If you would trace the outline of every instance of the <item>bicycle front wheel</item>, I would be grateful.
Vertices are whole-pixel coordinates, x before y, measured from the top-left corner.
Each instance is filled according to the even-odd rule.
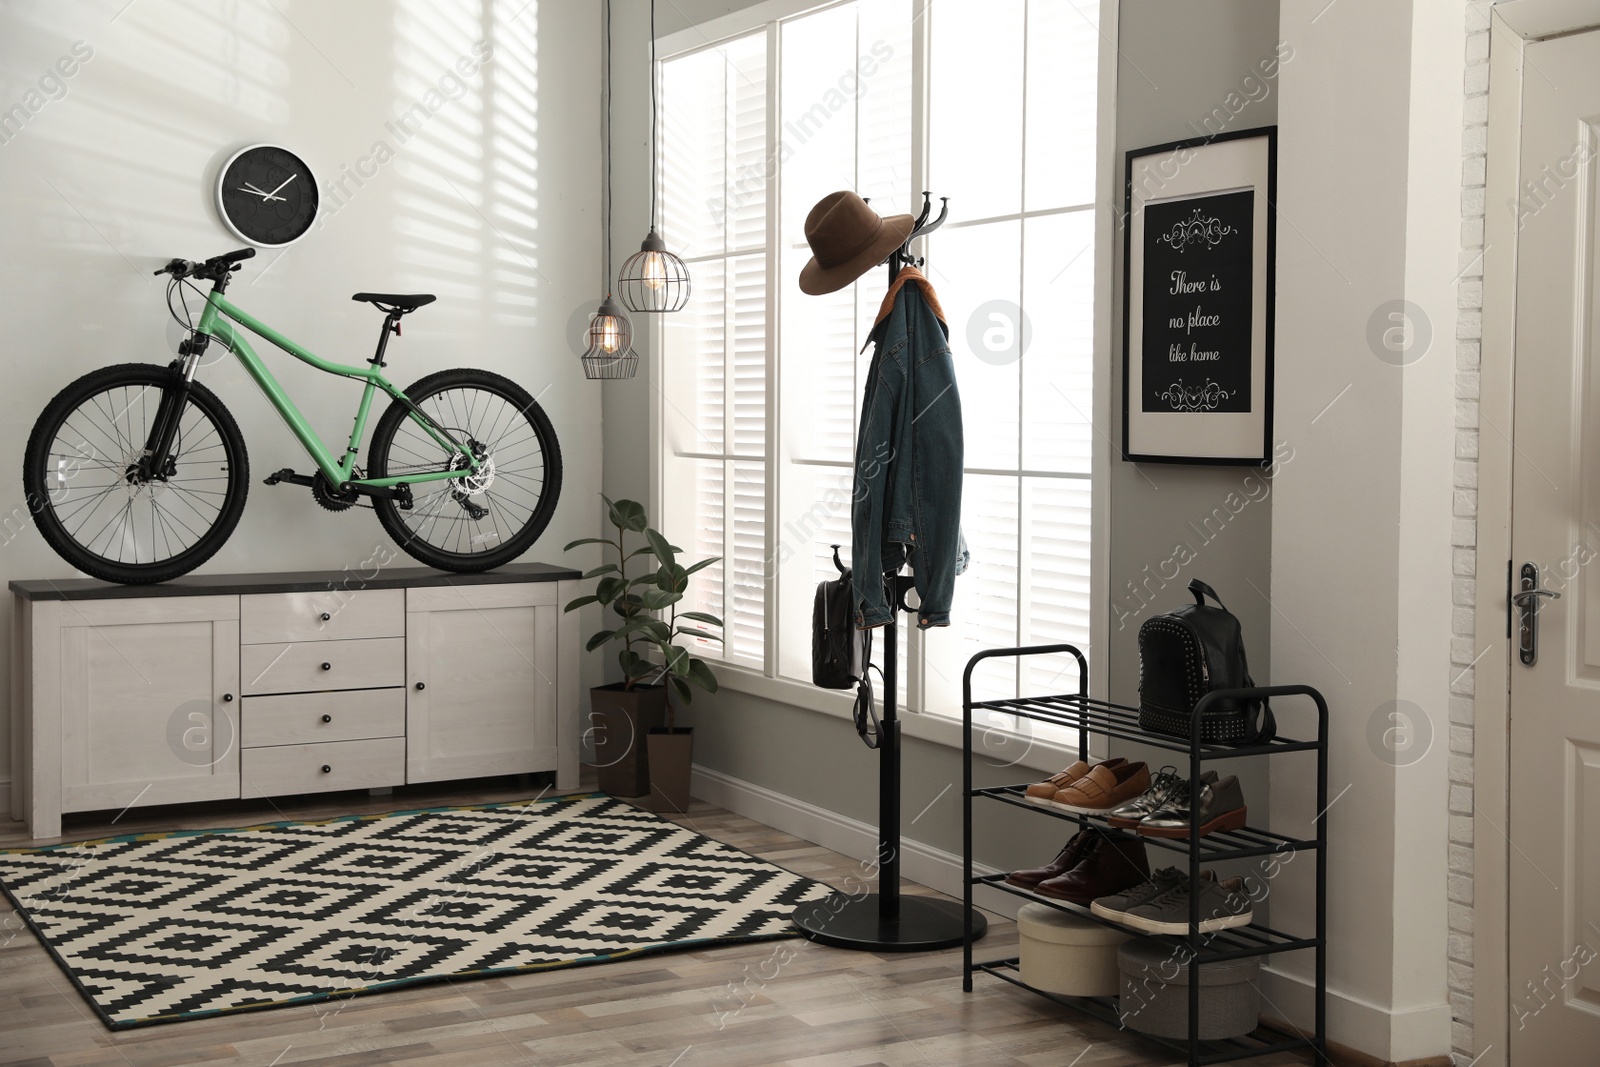
[[[413,404],[476,456],[478,471],[462,478],[411,483],[413,507],[403,510],[395,500],[377,498],[374,506],[381,523],[403,550],[427,566],[459,572],[478,572],[498,567],[522,555],[545,529],[554,512],[561,486],[562,466],[558,440],[547,416],[527,390],[501,375],[479,370],[455,369],[427,376],[406,391]],[[378,421],[369,450],[369,477],[381,478],[465,468],[470,465],[463,452],[440,444],[401,401],[395,401]]]
[[[97,578],[127,584],[163,582],[197,568],[221,547],[238,524],[248,491],[248,458],[236,421],[213,392],[193,381],[163,470],[151,469],[147,449],[163,398],[177,377],[171,368],[140,364],[125,364],[96,370],[72,383],[52,400],[34,426],[25,454],[23,477],[28,503],[42,536],[69,564]]]

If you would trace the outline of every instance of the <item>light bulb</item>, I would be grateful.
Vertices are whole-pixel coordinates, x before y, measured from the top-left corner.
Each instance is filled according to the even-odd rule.
[[[602,350],[609,354],[615,353],[620,346],[620,332],[618,319],[611,315],[602,316],[600,339],[600,346]]]
[[[659,252],[651,251],[646,253],[643,265],[643,281],[645,286],[653,290],[660,290],[666,285],[667,277],[663,255]]]

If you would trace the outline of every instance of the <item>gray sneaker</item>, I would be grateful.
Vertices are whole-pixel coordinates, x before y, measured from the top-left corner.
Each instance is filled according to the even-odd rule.
[[[1091,912],[1105,918],[1119,922],[1124,921],[1125,913],[1133,908],[1149,902],[1173,889],[1184,885],[1188,880],[1188,872],[1174,867],[1167,867],[1155,871],[1149,880],[1124,892],[1099,898],[1091,902]],[[1199,873],[1202,880],[1215,882],[1215,871],[1204,869]]]
[[[1221,882],[1202,881],[1199,886],[1199,933],[1207,933],[1248,925],[1252,920],[1251,899],[1243,878],[1232,878]],[[1148,933],[1186,935],[1189,931],[1189,909],[1190,901],[1187,884],[1180,883],[1158,896],[1128,910],[1117,922]]]
[[[1138,826],[1143,819],[1167,805],[1168,800],[1186,799],[1188,795],[1188,780],[1179,776],[1175,767],[1169,765],[1162,768],[1156,776],[1148,790],[1107,813],[1107,822],[1113,827],[1130,828]],[[1207,785],[1217,782],[1218,774],[1213,769],[1201,773],[1200,780]]]

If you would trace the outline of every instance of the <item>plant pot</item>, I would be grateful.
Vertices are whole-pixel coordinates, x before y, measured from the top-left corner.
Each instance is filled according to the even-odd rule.
[[[685,813],[690,803],[690,779],[693,751],[693,727],[688,727],[650,729],[648,737],[650,795],[642,805],[658,813]]]
[[[664,686],[637,686],[631,691],[625,690],[620,682],[591,689],[591,735],[594,739],[595,761],[600,791],[619,797],[639,797],[651,792],[646,739],[651,730],[662,726],[665,720],[667,692]]]

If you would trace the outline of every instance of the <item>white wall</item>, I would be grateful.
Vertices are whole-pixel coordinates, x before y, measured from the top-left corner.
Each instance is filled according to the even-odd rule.
[[[172,256],[200,259],[240,245],[217,221],[210,197],[218,166],[233,150],[255,141],[280,142],[305,157],[325,184],[323,224],[285,252],[265,251],[246,265],[229,294],[236,303],[326,357],[357,363],[370,355],[382,316],[348,298],[358,290],[432,292],[440,301],[407,319],[404,336],[390,345],[390,375],[403,385],[443,367],[479,366],[508,375],[537,395],[554,423],[565,457],[565,489],[553,523],[524,559],[562,562],[561,544],[592,531],[591,502],[600,484],[600,391],[583,379],[573,346],[574,316],[598,298],[599,5],[568,0],[343,1],[177,0],[64,4],[21,0],[0,11],[0,108],[39,106],[0,137],[0,291],[5,309],[0,402],[0,512],[24,516],[20,458],[30,426],[50,397],[81,373],[119,361],[166,363],[174,355],[161,282],[149,273]],[[223,355],[199,373],[238,416],[249,448],[254,482],[241,526],[207,572],[354,567],[389,540],[370,512],[325,513],[301,487],[260,485],[260,477],[283,466],[311,469],[302,451],[238,366]],[[359,391],[355,384],[321,376],[264,344],[256,346],[326,440],[347,436]],[[0,579],[74,577],[32,529],[10,522],[0,556]],[[93,53],[72,76],[27,96],[78,40]],[[452,68],[481,41],[493,47],[489,61],[460,82]],[[389,126],[420,102],[408,139]],[[10,769],[0,731],[0,777]],[[379,141],[395,154],[378,166]]]
[[[1457,205],[1464,42],[1459,7],[1388,0],[1345,0],[1318,13],[1315,5],[1282,4],[1282,31],[1297,57],[1283,69],[1280,106],[1277,411],[1281,435],[1296,445],[1296,459],[1277,477],[1272,536],[1275,681],[1306,681],[1323,690],[1331,706],[1329,905],[1330,1032],[1336,1039],[1389,1061],[1438,1055],[1450,1049],[1450,1013],[1446,998],[1446,734],[1449,689],[1451,466],[1455,410],[1452,342],[1459,233]],[[1432,342],[1402,367],[1380,359],[1368,338],[1372,324],[1388,329],[1387,303],[1412,300],[1411,327],[1432,329]],[[1310,864],[1296,864],[1273,881],[1274,922],[1294,928],[1311,920]],[[1309,777],[1274,773],[1274,828],[1300,828],[1317,811]],[[1281,959],[1273,964],[1284,977],[1264,985],[1268,997],[1303,1021],[1309,960]],[[1396,700],[1413,730],[1430,730],[1437,743],[1396,760],[1382,742]]]

